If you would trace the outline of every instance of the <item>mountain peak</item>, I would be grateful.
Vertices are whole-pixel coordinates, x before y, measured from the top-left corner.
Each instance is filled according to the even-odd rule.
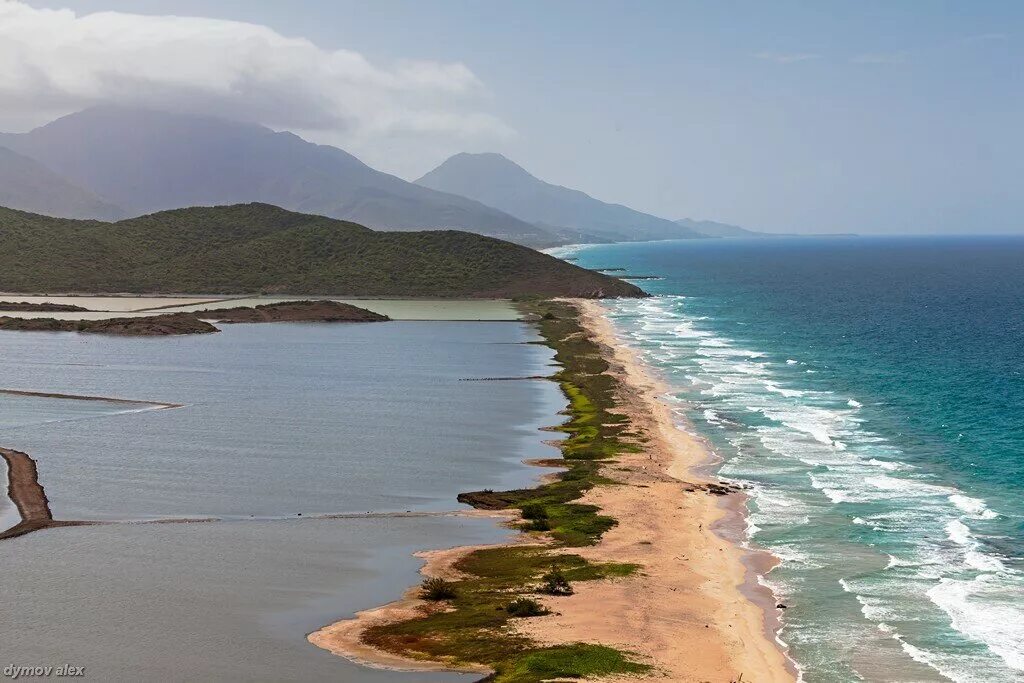
[[[436,190],[464,196],[504,211],[525,221],[551,228],[579,241],[621,241],[663,239],[698,236],[694,231],[665,219],[640,212],[621,205],[603,202],[580,191],[545,182],[534,176],[522,167],[498,153],[461,153],[453,156],[415,182],[420,185]]]
[[[489,174],[494,179],[498,179],[502,176],[541,182],[522,167],[500,153],[492,152],[475,153],[461,152],[450,157],[439,166],[419,180],[414,181],[418,184],[424,184],[422,181],[432,174],[444,169],[449,173],[480,173]]]

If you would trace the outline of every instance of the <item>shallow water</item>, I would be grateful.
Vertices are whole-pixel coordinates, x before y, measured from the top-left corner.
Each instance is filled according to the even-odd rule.
[[[238,306],[254,306],[287,301],[318,299],[328,299],[350,304],[388,316],[395,320],[452,321],[504,321],[517,320],[520,316],[510,301],[504,300],[357,299],[346,299],[328,296],[284,297],[249,297],[226,299],[127,297],[28,297],[17,295],[0,295],[0,300],[36,303],[48,302],[77,305],[91,310],[87,312],[38,312],[28,311],[0,312],[0,315],[25,318],[52,318],[64,320],[94,320],[115,317],[128,317],[147,316],[178,312],[189,312]]]
[[[419,562],[411,553],[432,546],[497,542],[503,536],[489,520],[432,518],[406,519],[309,520],[157,525],[119,525],[55,529],[4,542],[0,552],[0,651],[4,665],[70,665],[86,667],[86,681],[351,681],[377,683],[473,681],[480,676],[389,672],[358,666],[309,644],[305,635],[346,615],[398,598],[405,587],[417,583]]]
[[[580,265],[624,267],[628,272],[661,275],[666,279],[641,282],[656,298],[612,303],[611,314],[620,331],[670,383],[682,416],[696,425],[723,459],[720,474],[752,486],[750,533],[754,542],[773,551],[783,562],[767,579],[786,606],[782,635],[809,681],[1011,681],[1024,679],[1024,437],[1019,425],[1024,409],[1024,238],[838,239],[706,240],[592,247],[576,252]]]
[[[362,609],[393,600],[417,580],[414,550],[498,541],[506,534],[491,521],[452,517],[309,519],[315,514],[454,510],[459,491],[528,485],[540,474],[521,460],[554,455],[539,428],[557,423],[564,401],[555,383],[535,380],[485,381],[494,377],[525,377],[550,374],[552,354],[523,323],[395,322],[381,325],[231,325],[218,335],[159,339],[101,338],[85,335],[0,333],[0,388],[185,404],[182,408],[0,394],[0,444],[32,455],[56,518],[102,520],[214,517],[225,521],[182,524],[123,524],[51,529],[0,543],[0,648],[5,664],[85,666],[96,680],[237,680],[454,681],[466,677],[385,672],[361,668],[307,644],[305,634]],[[0,505],[0,519],[10,521],[11,505]]]
[[[132,519],[189,516],[237,517],[453,509],[456,495],[464,490],[513,487],[528,483],[537,473],[521,465],[522,459],[553,455],[537,428],[550,424],[563,403],[556,385],[542,381],[464,381],[473,378],[530,376],[550,373],[551,352],[544,346],[523,344],[535,338],[531,329],[520,323],[394,322],[376,325],[232,325],[221,334],[169,339],[120,339],[56,333],[0,333],[0,376],[5,388],[183,403],[183,408],[49,422],[52,403],[0,395],[0,410],[11,416],[16,405],[25,424],[0,427],[0,442],[35,458],[55,516],[71,519]],[[65,401],[69,419],[84,407],[80,401]]]
[[[31,303],[46,303],[69,304],[89,309],[93,311],[124,312],[138,311],[156,307],[172,306],[182,306],[194,304],[206,304],[217,300],[222,297],[161,297],[127,296],[29,296],[14,293],[0,294],[0,301],[18,303],[22,302]],[[21,315],[17,312],[4,312],[9,315]]]

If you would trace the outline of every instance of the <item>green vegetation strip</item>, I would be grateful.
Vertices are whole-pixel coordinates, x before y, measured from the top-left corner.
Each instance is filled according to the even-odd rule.
[[[509,605],[518,602],[512,612],[524,612],[522,596],[547,591],[553,595],[546,602],[556,610],[558,599],[574,582],[626,576],[638,570],[636,564],[592,563],[563,549],[595,544],[617,521],[599,514],[596,507],[575,502],[591,487],[613,483],[599,474],[600,465],[621,454],[638,450],[633,442],[639,435],[630,432],[625,418],[610,411],[615,407],[615,379],[604,373],[608,366],[595,342],[580,325],[576,308],[568,302],[535,300],[518,302],[522,312],[536,317],[545,343],[555,350],[561,369],[553,376],[569,400],[568,421],[555,429],[568,435],[561,443],[563,460],[548,461],[566,469],[552,481],[535,488],[496,492],[488,490],[461,494],[458,500],[482,509],[519,509],[527,521],[522,528],[527,532],[545,532],[555,540],[552,545],[497,547],[474,551],[456,563],[455,567],[468,577],[444,586],[432,585],[429,594],[446,607],[412,620],[370,628],[362,637],[368,644],[408,657],[462,663],[482,663],[496,671],[488,680],[498,683],[537,683],[551,679],[648,672],[649,666],[632,661],[627,653],[599,645],[581,643],[545,648],[507,628],[510,620]]]

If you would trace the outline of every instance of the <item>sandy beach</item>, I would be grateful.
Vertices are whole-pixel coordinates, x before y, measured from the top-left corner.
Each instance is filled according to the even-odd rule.
[[[580,584],[576,594],[557,603],[560,614],[524,621],[522,631],[543,643],[598,642],[640,654],[672,681],[730,681],[739,679],[757,681],[793,681],[796,675],[769,630],[771,615],[766,619],[766,608],[774,609],[772,598],[748,573],[747,552],[716,534],[715,527],[728,519],[742,503],[741,494],[716,495],[700,486],[709,482],[698,473],[711,457],[701,440],[678,428],[668,406],[660,399],[667,389],[652,378],[630,348],[620,344],[599,303],[575,300],[584,325],[599,342],[620,379],[622,411],[651,438],[643,453],[617,457],[617,463],[604,468],[621,486],[595,487],[580,502],[595,504],[619,522],[596,546],[577,550],[590,560],[638,563],[643,567],[641,575],[613,581]]]
[[[777,617],[773,596],[756,582],[756,570],[765,571],[772,565],[770,556],[752,554],[718,534],[742,522],[743,493],[724,489],[700,473],[712,456],[700,439],[678,428],[669,407],[660,399],[667,389],[652,378],[631,349],[620,344],[599,303],[575,300],[583,325],[600,345],[619,381],[621,410],[648,438],[641,453],[621,455],[603,467],[602,473],[619,484],[592,488],[579,502],[592,504],[619,521],[595,546],[571,549],[591,561],[641,564],[641,572],[625,578],[578,583],[572,597],[539,598],[553,609],[550,616],[515,621],[517,631],[545,646],[584,642],[605,645],[635,654],[637,659],[653,666],[652,677],[677,681],[793,681],[797,676],[774,636]],[[446,665],[405,659],[373,649],[361,641],[360,635],[372,625],[404,620],[430,607],[411,588],[401,600],[360,614],[310,634],[309,640],[322,648],[371,666],[429,670]],[[429,555],[421,573],[451,579],[452,565],[475,548],[457,548]],[[536,542],[536,538],[523,535],[524,542]]]

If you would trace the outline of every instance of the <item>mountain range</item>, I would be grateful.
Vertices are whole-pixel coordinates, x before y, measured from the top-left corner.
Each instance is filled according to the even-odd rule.
[[[111,220],[179,208],[257,202],[348,221],[383,230],[460,229],[540,248],[575,242],[607,242],[721,236],[723,226],[746,235],[742,228],[708,222],[672,221],[593,198],[580,191],[544,182],[500,154],[456,154],[414,183],[373,169],[340,148],[311,143],[290,132],[276,132],[263,126],[210,117],[115,106],[100,106],[69,115],[23,134],[0,133],[0,205],[56,217]]]
[[[703,236],[719,238],[747,238],[776,236],[772,234],[752,231],[738,226],[712,221],[704,220],[699,221],[686,218],[675,221],[677,225],[693,231]]]
[[[461,229],[519,242],[545,246],[561,241],[543,229],[470,199],[429,189],[373,169],[339,148],[309,143],[292,133],[273,131],[266,127],[213,118],[120,107],[101,107],[74,113],[24,134],[0,134],[0,145],[57,172],[66,182],[84,189],[121,210],[122,216],[136,216],[174,208],[260,202],[390,230]],[[50,192],[51,206],[34,205],[40,213],[67,216],[58,192]],[[76,217],[109,218],[107,210],[98,210],[89,215],[79,212]],[[41,179],[37,194],[48,188]]]
[[[123,215],[122,210],[102,200],[93,193],[74,184],[52,171],[41,163],[0,146],[0,206],[33,212],[72,218],[90,218],[113,219]]]

